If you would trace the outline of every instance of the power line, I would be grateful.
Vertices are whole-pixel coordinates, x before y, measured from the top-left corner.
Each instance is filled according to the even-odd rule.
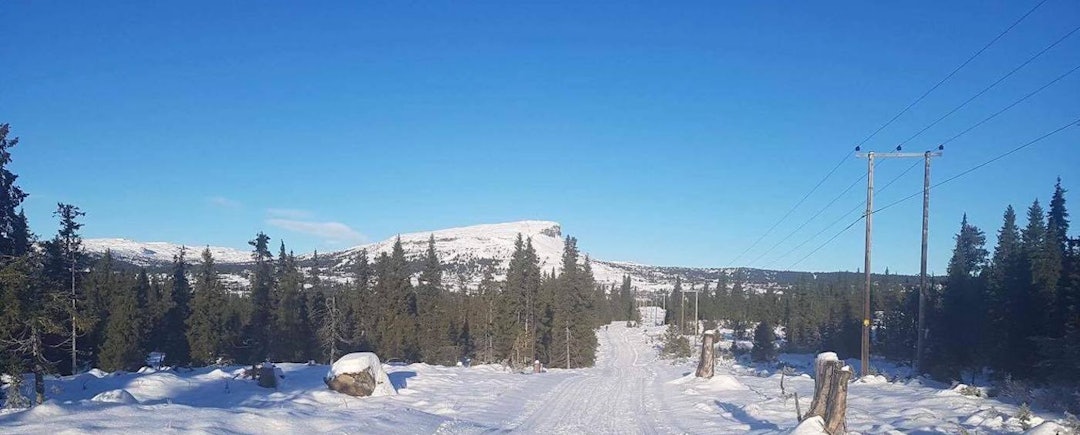
[[[860,142],[858,146],[862,146],[876,135],[917,104],[966,66],[973,60],[994,44],[1045,3],[1048,0],[1042,0],[995,37],[928,90],[918,97],[876,130]]]
[[[759,243],[779,225],[785,220],[812,194],[834,173],[838,170],[843,163],[848,159],[846,153],[843,158],[808,192],[762,235],[755,240],[752,244],[733,259],[729,264],[734,264]]]
[[[1065,124],[1058,128],[1021,145],[1013,148],[986,161],[959,173],[930,187],[931,190],[953,181],[992,163],[1039,142],[1071,127],[1080,125],[1080,117]],[[830,243],[861,220],[866,217],[865,213],[853,221],[848,225],[812,251],[791,265],[788,269],[791,269]],[[912,194],[874,210],[870,213],[875,214],[893,207],[924,193],[921,190]]]
[[[954,69],[947,75],[918,97],[890,119],[879,127],[868,136],[858,143],[859,148],[929,95],[1008,33],[1043,5],[1048,0],[1042,0],[1006,28]],[[777,221],[749,246],[728,263],[733,265],[755,247],[777,227],[782,223],[841,166],[847,159],[847,154],[806,194]]]
[[[948,183],[955,180],[1005,157],[1030,146],[1071,127],[1080,125],[1080,118],[1077,119],[1039,137],[996,156],[986,161],[931,186],[932,189]],[[892,207],[923,193],[924,192],[920,191],[916,193],[895,201],[875,210],[871,213],[877,213]]]
[[[1058,76],[1034,90],[972,125],[941,143],[941,145],[947,144],[989,121],[1055,84],[1080,69],[1080,63],[1078,65]],[[847,216],[859,209],[866,202],[864,202],[853,208],[834,221],[817,233],[776,259],[775,262],[786,257],[837,224]],[[900,176],[907,173],[919,163],[915,162],[912,166],[908,167]],[[890,181],[885,187],[889,186],[899,178],[899,176]],[[879,192],[885,188],[878,189]],[[922,192],[912,195],[916,196]]]
[[[1008,78],[1059,44],[1067,39],[1075,33],[1080,30],[1080,25],[1072,30],[1020,64],[1004,75],[963,102],[901,142],[900,145],[903,145],[914,139],[946,118],[959,110]]]
[[[966,129],[942,142],[941,145],[947,144],[1005,112],[1031,97],[1037,94],[1080,69],[1080,63],[1078,65],[1069,70],[1024,96]]]
[[[830,202],[820,209],[809,218],[782,239],[773,245],[767,250],[762,253],[747,264],[752,265],[773,250],[791,238],[795,234],[815,219],[842,197],[867,176],[863,173],[838,195],[831,200]]]
[[[774,263],[790,254],[834,226],[852,213],[865,206],[866,201],[864,200],[842,215],[827,226],[819,231],[802,243],[775,260]],[[790,270],[834,240],[841,234],[849,229],[865,217],[865,214],[855,220],[839,232],[791,265],[787,268]],[[880,193],[885,190],[917,166],[920,162],[916,161],[899,174],[893,178],[876,192]]]

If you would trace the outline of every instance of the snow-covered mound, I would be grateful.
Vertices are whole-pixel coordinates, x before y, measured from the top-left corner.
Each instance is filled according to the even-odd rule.
[[[103,392],[96,395],[90,400],[94,402],[124,404],[139,404],[138,400],[129,392],[123,389],[116,389]]]
[[[333,379],[341,375],[352,374],[356,374],[366,372],[370,373],[374,378],[375,384],[371,396],[375,397],[380,396],[388,396],[397,394],[377,355],[370,352],[358,352],[345,355],[336,361],[331,367],[325,377],[326,380]]]

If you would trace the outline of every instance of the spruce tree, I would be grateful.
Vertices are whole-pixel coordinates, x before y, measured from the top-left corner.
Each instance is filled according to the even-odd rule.
[[[113,300],[128,284],[123,282],[115,264],[111,251],[106,250],[105,254],[94,263],[84,283],[82,306],[80,310],[84,334],[81,338],[80,353],[92,356],[91,360],[92,364],[100,364],[101,355],[98,353],[100,346],[105,340],[107,321],[111,316],[111,310],[113,306]]]
[[[313,336],[308,328],[305,316],[305,303],[301,273],[293,255],[289,254],[279,255],[275,281],[274,327],[274,345],[271,349],[270,356],[273,361],[298,362],[306,361],[308,356],[305,349]]]
[[[455,334],[451,336],[452,323],[448,309],[449,300],[442,283],[442,267],[436,254],[434,236],[430,235],[428,242],[428,247],[422,262],[420,277],[416,291],[417,305],[417,343],[419,354],[424,361],[431,364],[454,364],[460,355],[460,350],[453,344],[459,337]]]
[[[378,302],[377,312],[379,317],[376,324],[378,341],[377,351],[388,358],[400,358],[410,361],[419,361],[419,355],[416,342],[416,301],[404,252],[400,239],[397,237],[389,255],[382,253],[376,263],[376,282],[374,292]]]
[[[253,364],[260,362],[269,357],[271,347],[273,313],[271,303],[271,292],[273,285],[273,259],[268,246],[270,238],[265,234],[261,232],[249,243],[253,248],[252,258],[255,262],[251,282],[251,312],[250,319],[244,329],[242,348],[243,353],[242,358],[244,362]]]
[[[9,124],[0,124],[0,255],[4,256],[1,261],[8,261],[12,257],[17,257],[26,253],[29,247],[29,232],[26,225],[25,215],[21,212],[20,207],[22,203],[28,195],[18,186],[17,181],[18,176],[11,171],[9,166],[12,161],[11,150],[20,142],[17,137],[8,138],[10,130]]]
[[[218,358],[223,356],[226,349],[225,325],[227,301],[216,270],[214,260],[209,248],[205,248],[201,255],[201,261],[195,276],[195,283],[191,314],[187,320],[188,329],[187,336],[193,362],[204,365],[215,364]]]
[[[170,275],[169,300],[169,306],[162,319],[162,341],[159,348],[165,353],[165,360],[169,365],[178,366],[188,365],[191,360],[190,349],[188,345],[187,330],[187,320],[191,312],[191,287],[187,275],[186,248],[182,247],[180,251],[174,258]]]
[[[135,280],[128,279],[111,293],[107,320],[104,330],[104,338],[100,353],[99,363],[101,368],[107,371],[126,370],[132,370],[141,367],[144,356],[141,347],[143,329],[140,319],[138,299],[136,295],[137,284]]]
[[[989,365],[995,368],[1007,371],[1017,370],[1014,355],[1009,349],[1021,349],[1025,347],[1026,337],[1021,334],[1028,320],[1025,316],[1029,313],[1033,303],[1026,292],[1027,284],[1018,278],[1023,276],[1023,255],[1020,234],[1014,209],[1010,204],[1004,213],[1002,226],[997,235],[997,242],[989,268],[986,300],[987,316],[986,323],[987,327],[983,346],[990,355]]]
[[[375,340],[375,324],[377,317],[374,307],[374,301],[371,285],[373,271],[368,259],[368,253],[366,249],[361,249],[357,254],[353,264],[353,279],[349,304],[348,322],[353,325],[351,342],[355,348],[361,351],[372,351]]]
[[[986,238],[980,229],[968,223],[966,213],[962,219],[960,231],[957,235],[955,248],[947,269],[948,277],[945,292],[943,297],[939,331],[948,331],[937,336],[941,344],[938,348],[942,357],[942,369],[950,373],[958,373],[958,370],[974,368],[979,358],[976,345],[982,342],[981,332],[984,320],[984,284],[980,277],[988,254],[984,247]]]
[[[758,323],[754,331],[753,342],[753,347],[751,351],[751,359],[756,362],[770,362],[775,360],[777,356],[777,351],[775,347],[775,332],[771,323],[767,320]]]
[[[482,363],[492,363],[496,361],[496,354],[495,341],[497,330],[496,326],[499,297],[499,285],[494,278],[493,266],[489,263],[482,267],[482,277],[477,290],[477,296],[480,300],[482,324],[476,335],[478,339],[477,348],[478,357]]]

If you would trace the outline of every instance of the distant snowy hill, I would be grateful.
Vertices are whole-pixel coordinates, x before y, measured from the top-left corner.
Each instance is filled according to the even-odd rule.
[[[336,252],[319,253],[320,268],[324,277],[339,281],[351,279],[351,268],[360,250],[366,248],[370,261],[382,253],[388,253],[399,236],[407,258],[417,264],[426,252],[429,237],[434,237],[436,252],[444,266],[444,282],[455,289],[463,283],[472,286],[479,282],[485,264],[493,263],[498,279],[504,276],[518,234],[531,239],[543,270],[559,269],[565,236],[559,223],[550,221],[527,220],[516,222],[489,224],[402,234],[380,242],[363,245]],[[783,289],[800,280],[815,280],[823,275],[804,272],[786,272],[755,269],[662,267],[590,258],[594,274],[599,283],[618,284],[624,275],[630,275],[636,287],[643,290],[670,289],[677,276],[689,283],[715,282],[721,275],[731,277],[740,270],[747,287],[761,291],[768,288]],[[162,242],[143,243],[122,239],[86,239],[83,244],[90,253],[102,254],[109,249],[117,259],[139,266],[154,267],[167,265],[179,251],[180,245]],[[210,247],[217,264],[231,271],[233,280],[243,283],[244,267],[250,263],[250,252],[230,248]],[[195,263],[204,246],[191,246],[188,251],[188,259]],[[302,266],[309,268],[314,265],[313,255],[300,256]],[[588,237],[582,235],[580,247],[588,245]]]
[[[84,247],[88,252],[101,255],[109,250],[114,258],[139,266],[153,266],[171,263],[183,246],[178,244],[163,242],[138,242],[121,238],[101,238],[99,239],[85,239],[83,243]],[[231,248],[217,247],[209,247],[216,262],[220,264],[236,264],[251,262],[251,253]],[[207,246],[187,246],[186,257],[191,262],[196,261]]]

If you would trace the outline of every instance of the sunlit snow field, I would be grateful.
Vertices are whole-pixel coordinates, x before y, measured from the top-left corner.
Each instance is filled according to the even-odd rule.
[[[249,380],[235,379],[242,366],[173,371],[144,370],[139,373],[106,373],[98,371],[47,381],[48,403],[28,410],[0,410],[0,433],[82,433],[93,432],[160,433],[477,433],[510,431],[528,433],[771,433],[791,431],[797,424],[793,392],[799,395],[802,411],[808,409],[814,382],[808,375],[811,355],[782,355],[782,359],[794,367],[794,375],[785,377],[785,395],[780,390],[780,370],[722,362],[712,380],[693,379],[694,360],[675,363],[658,358],[657,344],[664,327],[627,328],[624,324],[614,323],[598,331],[600,346],[596,368],[569,370],[552,368],[541,374],[515,374],[499,366],[439,367],[420,364],[385,366],[398,395],[357,399],[328,390],[322,381],[327,365],[279,364],[285,376],[277,390],[262,389]],[[855,433],[1023,433],[1016,406],[991,399],[965,396],[940,384],[921,380],[892,381],[882,375],[853,383],[849,390],[848,429]],[[1037,413],[1034,424],[1063,416]],[[879,362],[886,373],[900,370]]]

